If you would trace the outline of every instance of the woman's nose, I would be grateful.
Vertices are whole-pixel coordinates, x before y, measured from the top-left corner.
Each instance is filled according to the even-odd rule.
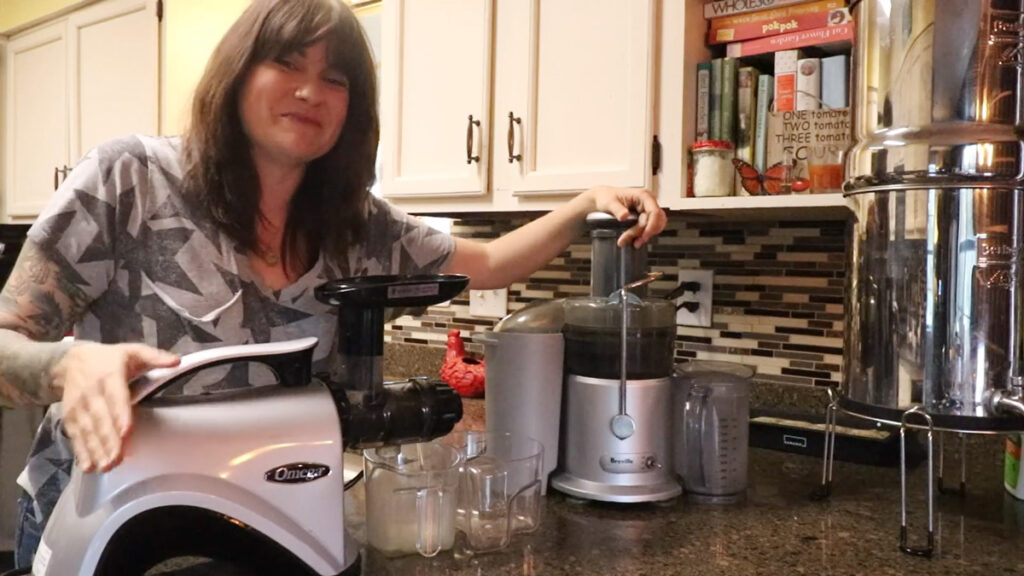
[[[317,102],[319,99],[319,91],[318,82],[314,81],[305,81],[297,85],[294,94],[295,98],[306,102],[313,103]]]

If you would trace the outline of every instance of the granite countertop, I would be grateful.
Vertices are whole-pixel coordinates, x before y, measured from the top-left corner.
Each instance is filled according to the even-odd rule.
[[[835,462],[833,496],[825,502],[808,498],[820,480],[820,459],[751,448],[747,501],[736,505],[692,504],[685,496],[667,504],[617,505],[575,501],[551,489],[542,502],[542,522],[536,533],[515,535],[508,549],[476,556],[449,550],[429,559],[416,556],[389,558],[364,548],[362,564],[364,576],[555,576],[586,575],[785,576],[803,574],[838,576],[1024,575],[1024,502],[1015,500],[1002,489],[999,437],[972,439],[968,455],[968,492],[965,499],[948,495],[937,498],[934,559],[907,556],[899,552],[899,470]],[[925,532],[926,466],[920,465],[909,474],[911,545],[922,544]],[[361,483],[346,493],[346,522],[358,541],[364,542],[363,488]],[[194,566],[169,573],[181,576],[224,574]],[[946,469],[955,482],[956,471]]]
[[[365,576],[461,576],[678,575],[711,576],[821,574],[832,575],[1024,575],[1024,501],[1015,500],[1002,487],[1002,436],[970,436],[967,444],[967,496],[937,495],[934,558],[909,557],[898,550],[900,523],[900,483],[898,469],[835,462],[832,497],[824,502],[809,498],[821,480],[821,459],[754,448],[750,449],[747,500],[737,505],[696,504],[682,497],[666,504],[606,504],[573,500],[551,489],[542,501],[542,522],[536,533],[515,535],[507,550],[474,556],[456,549],[428,559],[414,555],[391,559],[364,547],[362,565]],[[926,466],[921,464],[908,474],[910,544],[923,545],[926,530]],[[362,482],[346,493],[346,525],[359,542],[365,542],[365,511]],[[438,359],[434,351],[404,356],[420,362],[414,366],[385,365],[385,373],[398,375],[435,374]],[[466,398],[460,429],[484,429],[484,401]],[[796,401],[815,409],[822,406],[819,398],[786,389],[770,392],[767,400],[777,404],[782,395],[796,394]],[[956,484],[959,467],[952,441],[947,439],[946,485]],[[174,574],[214,574],[194,567]]]
[[[963,575],[1024,574],[1024,502],[1015,500],[1001,488],[1001,437],[971,438],[968,453],[967,498],[948,495],[937,497],[935,558],[927,559],[908,556],[898,551],[900,489],[898,469],[835,462],[833,496],[827,501],[814,501],[809,497],[822,478],[820,459],[751,448],[747,502],[736,505],[695,504],[682,497],[668,504],[608,504],[576,501],[550,489],[543,503],[543,519],[536,533],[516,536],[507,550],[474,556],[449,550],[432,559],[415,556],[388,559],[371,550],[364,551],[363,572],[366,576],[401,575],[517,575],[712,575],[717,576],[815,574],[842,575]],[[926,522],[926,466],[920,465],[908,475],[910,545],[924,544]],[[346,499],[349,529],[362,542],[361,487],[355,487]],[[956,470],[947,469],[947,485],[955,482]],[[959,468],[948,460],[956,456],[948,445],[947,466]]]

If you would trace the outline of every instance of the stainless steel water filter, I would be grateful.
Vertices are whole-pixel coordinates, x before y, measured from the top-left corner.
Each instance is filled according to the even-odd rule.
[[[1024,63],[1024,16],[1020,0],[864,0],[853,5],[858,30],[852,67],[854,142],[846,160],[846,192],[854,212],[850,227],[845,366],[840,402],[842,410],[895,424],[916,404],[933,419],[934,428],[975,432],[1023,429],[1024,416],[1009,409],[1020,395],[1021,247],[1024,243],[1024,151],[1020,138],[1022,126],[1021,70]]]

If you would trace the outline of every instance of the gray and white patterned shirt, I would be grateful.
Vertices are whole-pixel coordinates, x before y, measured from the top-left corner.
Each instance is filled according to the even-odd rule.
[[[362,275],[434,273],[442,271],[454,252],[454,240],[372,196],[368,203],[368,240],[343,254],[321,254],[310,270],[292,284],[278,291],[267,289],[249,266],[247,256],[204,215],[183,200],[181,193],[180,139],[135,136],[107,142],[83,157],[27,234],[93,301],[74,328],[74,338],[105,343],[142,342],[180,354],[218,346],[286,340],[306,336],[318,336],[314,371],[324,370],[332,357],[338,310],[315,300],[314,288],[327,280]],[[42,527],[68,481],[72,462],[70,443],[61,430],[61,407],[58,402],[48,409],[18,482],[35,501],[35,519]],[[249,363],[208,370],[171,392],[189,394],[260,383],[268,375],[249,371]]]

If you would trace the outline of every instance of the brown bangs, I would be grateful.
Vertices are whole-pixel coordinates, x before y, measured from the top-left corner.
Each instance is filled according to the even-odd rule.
[[[326,40],[328,61],[331,67],[345,74],[352,81],[351,75],[358,75],[363,63],[362,53],[365,49],[365,42],[361,28],[351,12],[341,7],[335,0],[307,0],[303,1],[282,2],[278,9],[268,15],[255,39],[251,60],[255,62],[282,58],[302,51],[311,45]]]

